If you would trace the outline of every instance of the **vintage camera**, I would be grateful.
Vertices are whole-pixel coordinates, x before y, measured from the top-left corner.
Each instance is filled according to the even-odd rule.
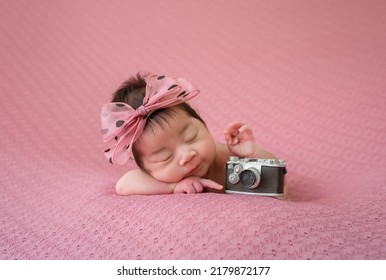
[[[246,158],[239,158],[235,156],[231,156],[227,162],[226,167],[226,193],[235,193],[255,195],[266,196],[280,197],[284,196],[284,177],[287,172],[285,162],[284,160],[270,159]]]

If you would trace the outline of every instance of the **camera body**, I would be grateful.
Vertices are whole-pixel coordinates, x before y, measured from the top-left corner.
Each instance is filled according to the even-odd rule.
[[[226,184],[225,188],[227,193],[236,193],[254,195],[278,197],[284,196],[284,177],[287,172],[286,165],[284,160],[270,159],[246,158],[239,158],[235,156],[231,156],[225,167],[226,169]]]

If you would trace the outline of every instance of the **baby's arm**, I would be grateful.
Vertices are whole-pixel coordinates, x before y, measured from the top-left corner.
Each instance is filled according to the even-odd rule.
[[[134,195],[138,194],[142,195],[153,194],[172,194],[176,183],[166,183],[155,180],[155,179],[141,170],[137,169],[135,170],[130,170],[120,178],[116,185],[116,193],[120,195]]]
[[[240,157],[261,158],[267,158],[265,159],[276,158],[273,154],[265,150],[258,146],[255,142],[255,138],[251,127],[245,124],[239,122],[235,122],[230,124],[226,130],[224,131],[224,135],[229,149],[232,153]]]
[[[159,181],[139,169],[129,171],[117,182],[116,187],[116,193],[120,195],[148,195],[161,194],[184,193],[190,194],[191,193],[198,193],[203,191],[203,188],[212,188],[220,190],[223,188],[222,186],[209,179],[205,179],[193,176],[185,178],[180,181],[176,183],[167,183]]]

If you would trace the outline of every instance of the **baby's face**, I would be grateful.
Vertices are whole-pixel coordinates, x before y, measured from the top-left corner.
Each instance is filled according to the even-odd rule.
[[[180,181],[184,178],[191,176],[197,176],[202,177],[206,175],[215,158],[216,148],[215,143],[206,126],[200,121],[190,116],[184,111],[180,109],[176,109],[176,114],[163,129],[161,126],[155,126],[154,133],[150,130],[144,132],[136,144],[138,150],[142,157],[143,165],[150,175],[159,181],[171,183]]]

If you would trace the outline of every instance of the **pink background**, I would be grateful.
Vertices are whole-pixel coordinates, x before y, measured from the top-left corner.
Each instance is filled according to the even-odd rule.
[[[0,6],[0,132],[0,259],[386,259],[386,224],[385,219],[386,181],[386,1],[252,1],[222,0],[162,1],[50,1],[1,1]],[[239,120],[250,123],[260,144],[288,162],[289,201],[238,195],[214,194],[119,197],[114,192],[114,183],[129,167],[112,167],[105,161],[100,133],[100,109],[123,80],[139,71],[148,71],[187,78],[202,90],[194,102],[216,139],[223,142],[222,131],[230,121]]]

